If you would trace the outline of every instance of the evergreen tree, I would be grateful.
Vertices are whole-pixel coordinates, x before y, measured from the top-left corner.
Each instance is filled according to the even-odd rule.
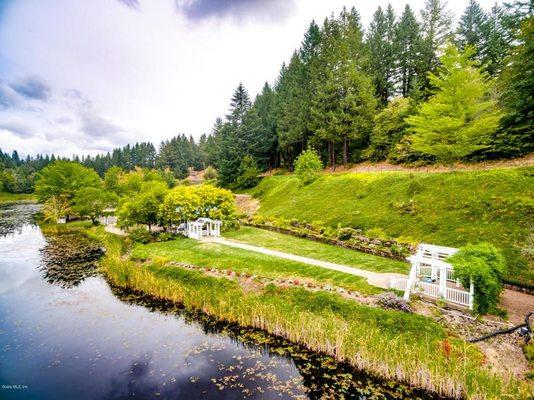
[[[516,40],[516,44],[511,51],[507,66],[503,72],[500,84],[502,92],[501,101],[505,108],[505,115],[502,120],[502,126],[503,130],[497,137],[494,153],[501,156],[514,156],[528,153],[534,150],[534,31],[534,16],[524,20]]]
[[[232,97],[230,105],[230,112],[227,116],[228,121],[235,126],[238,126],[242,124],[244,117],[246,113],[251,107],[251,103],[250,98],[243,84],[240,82]]]
[[[396,80],[398,87],[398,92],[404,97],[408,96],[414,87],[414,83],[417,82],[417,76],[420,70],[421,58],[422,40],[420,30],[420,26],[410,6],[407,4],[396,26],[395,33],[395,50],[397,62],[396,65]]]
[[[470,0],[469,3],[460,19],[455,43],[461,51],[465,51],[467,46],[473,46],[475,50],[474,57],[476,60],[481,61],[486,47],[486,25],[488,21],[487,15],[476,0]]]
[[[485,69],[491,76],[495,76],[501,73],[504,65],[505,59],[510,49],[512,41],[512,31],[505,25],[506,13],[502,7],[495,3],[490,12],[484,27],[484,34],[486,39],[481,61]]]
[[[423,88],[427,89],[430,83],[427,78],[427,73],[436,71],[439,64],[439,60],[440,50],[445,44],[449,38],[451,33],[452,18],[450,12],[447,11],[447,2],[442,0],[426,0],[424,9],[421,12],[423,38],[422,36],[422,47],[421,51],[422,63],[419,77]]]
[[[496,131],[502,114],[498,108],[496,102],[491,96],[491,87],[485,76],[470,59],[471,53],[460,53],[455,46],[449,44],[440,60],[442,64],[437,74],[429,74],[430,83],[436,88],[433,96],[421,106],[419,112],[407,119],[412,135],[411,139],[413,150],[435,157],[440,162],[449,164],[454,161],[464,159],[475,152],[488,147],[491,140],[491,135]]]
[[[262,132],[263,136],[258,151],[261,155],[258,157],[264,160],[260,165],[262,169],[269,169],[279,166],[278,147],[278,136],[276,130],[276,117],[275,110],[276,94],[266,81],[262,90],[261,94],[257,96],[253,107],[257,112],[260,119],[263,130]]]
[[[373,76],[373,80],[376,90],[376,94],[383,106],[386,106],[388,100],[394,92],[394,30],[395,18],[393,9],[390,3],[385,14],[380,7],[374,12],[373,20],[370,25],[367,37],[367,42],[370,53],[371,72]]]

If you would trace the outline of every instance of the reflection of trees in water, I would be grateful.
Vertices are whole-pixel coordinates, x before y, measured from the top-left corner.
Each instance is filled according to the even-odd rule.
[[[41,250],[42,256],[41,270],[43,271],[44,278],[50,283],[57,284],[65,288],[74,287],[81,283],[85,278],[95,275],[98,260],[103,254],[103,249],[94,241],[80,234],[56,234],[52,235],[45,235],[47,243]]]
[[[34,217],[40,206],[36,204],[8,204],[6,205],[0,205],[0,237],[6,236],[15,233],[21,233],[23,226],[34,224]]]
[[[357,371],[349,365],[335,361],[332,357],[309,351],[305,347],[256,329],[244,328],[238,325],[222,322],[199,311],[186,309],[171,302],[159,300],[146,295],[121,288],[113,287],[112,291],[119,299],[130,304],[141,305],[153,312],[159,312],[178,316],[187,323],[200,325],[205,334],[224,335],[230,337],[232,341],[250,351],[277,357],[283,357],[293,362],[302,377],[307,397],[311,399],[336,399],[340,398],[370,400],[375,399],[442,399],[444,398],[411,388],[397,382],[377,379],[366,373]]]

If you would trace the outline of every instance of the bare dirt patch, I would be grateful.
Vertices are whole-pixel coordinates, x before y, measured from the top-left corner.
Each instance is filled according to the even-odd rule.
[[[243,213],[248,215],[252,215],[256,213],[259,208],[260,204],[259,200],[254,198],[250,195],[242,194],[236,194],[235,196],[236,206],[239,213]]]

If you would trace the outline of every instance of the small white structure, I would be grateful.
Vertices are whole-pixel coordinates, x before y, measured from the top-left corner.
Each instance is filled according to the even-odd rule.
[[[208,218],[200,218],[195,221],[188,221],[186,224],[186,233],[187,237],[198,240],[202,240],[203,236],[211,236],[220,237],[220,233],[222,222],[219,220],[215,220]]]
[[[116,225],[117,221],[117,217],[113,215],[103,215],[105,216],[101,216],[97,219],[100,224],[105,226]]]
[[[456,253],[458,249],[427,244],[420,244],[417,248],[417,253],[407,258],[410,262],[412,267],[409,274],[408,279],[392,279],[390,285],[393,289],[404,290],[404,299],[408,300],[412,292],[418,293],[435,298],[442,298],[446,301],[473,309],[473,298],[474,290],[472,281],[468,291],[460,285],[459,281],[454,278],[453,266],[445,261],[448,257]]]

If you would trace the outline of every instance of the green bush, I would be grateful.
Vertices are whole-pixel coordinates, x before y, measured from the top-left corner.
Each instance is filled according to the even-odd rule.
[[[337,234],[338,239],[342,241],[346,241],[351,239],[351,238],[357,234],[357,232],[355,229],[348,227],[344,228],[342,228],[338,229]]]
[[[152,235],[146,228],[140,227],[136,227],[138,228],[134,228],[129,231],[129,236],[131,240],[137,243],[140,243],[145,244],[151,241],[152,237]]]
[[[372,228],[370,229],[365,231],[365,235],[368,237],[372,239],[386,240],[388,239],[388,235],[380,228]]]
[[[239,170],[239,175],[236,181],[237,186],[244,189],[254,187],[259,181],[259,176],[261,172],[258,167],[256,162],[251,156],[246,155],[243,159],[240,165]]]
[[[215,179],[218,177],[218,173],[216,169],[214,167],[210,166],[208,166],[205,170],[204,175],[204,179],[209,180]]]
[[[308,184],[312,182],[318,178],[323,168],[322,162],[317,152],[313,149],[309,149],[302,152],[295,161],[294,164],[295,173],[304,184]]]
[[[223,232],[239,230],[240,228],[240,224],[238,220],[226,220],[222,225],[222,230]]]
[[[506,264],[505,260],[501,252],[494,246],[488,243],[481,243],[474,245],[470,243],[447,260],[453,265],[455,275],[460,281],[465,288],[469,286],[472,279],[474,286],[474,310],[479,313],[486,313],[494,309],[499,300],[499,296],[502,290],[502,277],[505,272]]]

